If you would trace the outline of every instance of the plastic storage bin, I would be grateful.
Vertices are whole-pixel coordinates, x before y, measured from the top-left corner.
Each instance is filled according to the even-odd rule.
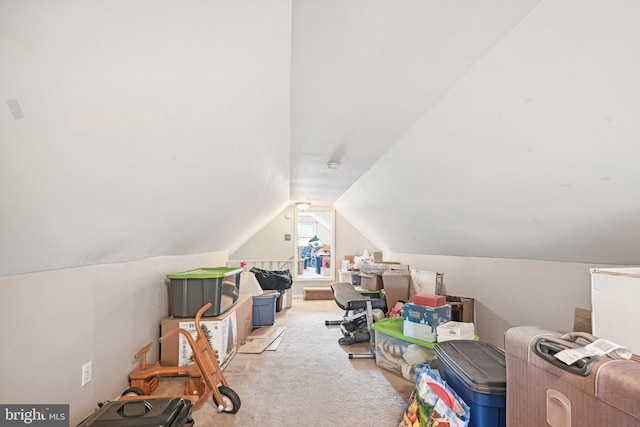
[[[144,400],[119,400],[106,402],[89,417],[80,423],[77,427],[134,427],[147,426],[170,427],[191,427],[195,424],[191,416],[192,412],[192,401],[181,397],[169,398],[155,398],[150,397]]]
[[[280,296],[279,292],[271,290],[272,291],[265,291],[263,295],[253,296],[253,327],[269,326],[274,324],[275,320],[276,306],[276,301]]]
[[[199,309],[203,307],[206,303],[211,302],[212,306],[204,313],[205,317],[219,316],[234,305],[238,298],[242,268],[214,267],[216,268],[203,268],[166,275],[170,282],[170,296],[171,314],[175,317],[194,317]]]
[[[352,284],[355,286],[360,286],[361,284],[361,277],[359,273],[360,272],[352,272],[351,274]]]
[[[375,335],[375,344],[376,348],[375,355],[376,364],[380,367],[390,371],[412,382],[416,381],[416,375],[414,371],[413,366],[419,363],[428,363],[432,369],[437,369],[438,365],[436,354],[434,350],[435,343],[430,343],[409,337],[403,335],[403,317],[394,317],[380,320],[372,325]]]
[[[438,358],[440,375],[470,407],[470,418],[469,427],[506,427],[506,368],[505,353],[498,348],[486,342],[467,340],[455,340],[436,344],[435,349]]]

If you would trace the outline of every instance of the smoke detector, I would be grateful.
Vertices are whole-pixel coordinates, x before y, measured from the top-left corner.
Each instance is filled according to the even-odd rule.
[[[331,161],[327,163],[328,168],[330,169],[334,169],[334,170],[339,168],[340,164],[339,162],[335,161]]]

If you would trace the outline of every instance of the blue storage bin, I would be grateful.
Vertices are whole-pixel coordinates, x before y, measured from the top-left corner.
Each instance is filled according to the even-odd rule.
[[[438,358],[439,373],[447,383],[470,407],[470,414],[469,427],[506,427],[506,363],[504,351],[486,342],[469,340],[453,340],[436,344],[434,348]]]
[[[273,325],[275,321],[276,307],[276,301],[279,297],[279,292],[271,290],[272,291],[265,291],[263,295],[253,296],[253,328]]]

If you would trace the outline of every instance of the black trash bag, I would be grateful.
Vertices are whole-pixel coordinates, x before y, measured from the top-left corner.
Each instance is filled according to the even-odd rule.
[[[293,281],[292,275],[288,269],[278,271],[264,270],[253,266],[250,271],[254,274],[258,282],[263,290],[275,290],[282,291],[291,288]]]

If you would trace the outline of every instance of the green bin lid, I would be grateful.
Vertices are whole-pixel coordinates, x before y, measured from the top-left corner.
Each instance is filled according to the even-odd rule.
[[[217,278],[221,278],[238,274],[244,270],[242,268],[232,267],[214,267],[212,268],[200,268],[188,271],[170,274],[167,275],[167,278],[172,279],[198,279]]]
[[[360,286],[355,285],[354,287],[356,291],[362,294],[379,294],[382,292],[379,290],[371,290],[365,289]]]
[[[372,328],[377,331],[390,336],[428,348],[433,349],[437,343],[432,343],[409,337],[403,335],[404,317],[399,317],[385,318],[380,320],[372,325]]]

